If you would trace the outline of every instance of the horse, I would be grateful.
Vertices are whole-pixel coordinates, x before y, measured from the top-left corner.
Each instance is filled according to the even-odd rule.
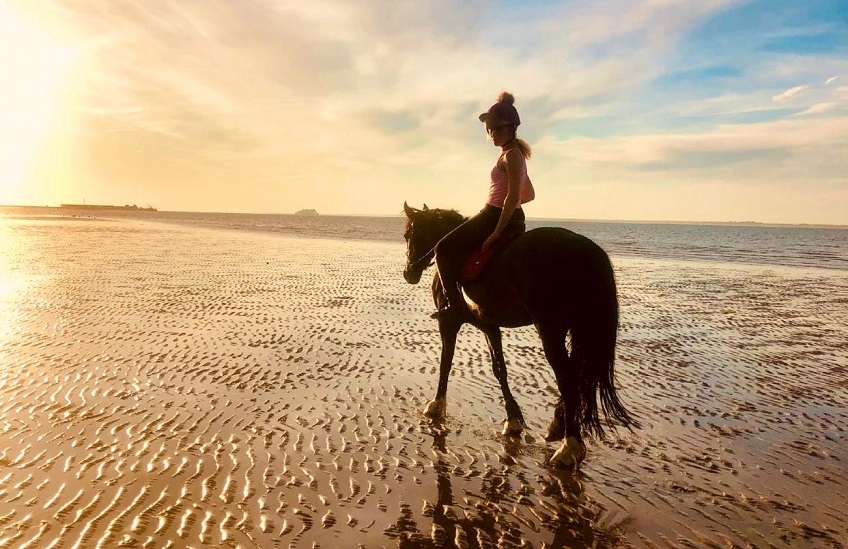
[[[620,401],[616,391],[614,366],[619,307],[613,268],[606,252],[589,238],[564,228],[543,227],[525,231],[522,225],[519,235],[491,258],[477,279],[461,283],[467,309],[465,314],[438,317],[438,326],[442,344],[437,394],[422,413],[437,421],[445,416],[447,386],[459,330],[463,324],[470,324],[482,331],[486,338],[494,374],[500,384],[507,414],[502,435],[518,436],[526,426],[522,413],[508,386],[500,329],[534,325],[540,337],[545,357],[553,370],[560,395],[545,440],[562,442],[550,460],[552,466],[576,467],[586,456],[584,437],[604,439],[606,432],[599,416],[599,408],[604,412],[606,427],[615,429],[616,423],[632,431],[638,424]],[[467,219],[455,210],[411,208],[405,201],[404,208],[407,218],[403,233],[407,248],[404,278],[409,284],[418,284],[426,267],[433,265],[436,243]],[[435,307],[441,310],[445,300],[439,276],[435,271],[431,289]]]

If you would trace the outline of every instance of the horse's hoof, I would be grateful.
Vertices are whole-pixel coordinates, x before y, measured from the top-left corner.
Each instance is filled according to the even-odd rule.
[[[502,432],[503,436],[511,437],[515,437],[520,435],[523,430],[523,426],[521,422],[517,419],[509,419],[505,420]]]
[[[424,415],[432,419],[440,419],[444,417],[446,410],[446,401],[443,399],[435,399],[430,401],[424,411]]]
[[[576,467],[582,462],[586,454],[586,448],[582,441],[574,437],[568,437],[554,454],[549,463],[554,466],[565,467]]]
[[[559,415],[557,414],[549,425],[545,440],[549,442],[559,441],[565,439],[565,423]]]

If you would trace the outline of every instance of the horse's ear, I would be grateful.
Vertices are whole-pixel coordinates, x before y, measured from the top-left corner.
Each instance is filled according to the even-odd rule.
[[[423,206],[423,211],[425,211],[429,210],[428,205],[427,207],[426,202]]]
[[[404,210],[408,218],[413,218],[415,214],[415,210],[413,208],[409,207],[406,201],[404,203]]]

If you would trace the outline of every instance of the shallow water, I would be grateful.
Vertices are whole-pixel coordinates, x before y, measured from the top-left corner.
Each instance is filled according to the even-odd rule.
[[[596,241],[614,257],[668,259],[730,263],[741,265],[761,265],[848,270],[848,227],[793,225],[667,223],[655,222],[587,221],[555,219],[531,219],[527,221],[528,229],[544,226],[563,227],[585,235]],[[401,242],[405,217],[333,216],[306,216],[279,214],[240,214],[236,213],[97,211],[64,210],[59,208],[20,208],[0,207],[0,216],[32,217],[45,220],[45,213],[57,218],[138,220],[174,224],[191,227],[212,228],[315,238]],[[527,214],[532,217],[532,207]]]
[[[530,429],[517,441],[499,435],[504,411],[482,336],[468,327],[461,331],[444,422],[433,424],[419,414],[436,391],[439,345],[427,285],[408,286],[401,277],[404,249],[400,243],[326,240],[111,220],[17,218],[0,220],[0,547],[704,547],[843,547],[848,545],[848,470],[845,465],[848,416],[848,276],[844,271],[614,256],[622,310],[617,369],[622,401],[641,419],[643,429],[591,445],[579,472],[552,470],[545,463],[557,446],[542,441],[554,399],[553,378],[532,328],[504,331],[510,382]]]

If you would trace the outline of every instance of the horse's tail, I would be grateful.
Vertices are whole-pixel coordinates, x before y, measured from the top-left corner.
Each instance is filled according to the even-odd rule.
[[[585,281],[584,290],[579,297],[581,310],[573,316],[571,332],[571,363],[576,366],[579,373],[579,388],[580,396],[579,419],[582,430],[590,436],[605,438],[604,426],[599,418],[598,401],[604,413],[607,426],[614,427],[617,422],[631,430],[639,424],[625,408],[618,397],[615,385],[615,372],[614,367],[619,315],[619,307],[614,272],[608,255],[598,246],[593,255],[594,269],[590,269],[591,277]]]

